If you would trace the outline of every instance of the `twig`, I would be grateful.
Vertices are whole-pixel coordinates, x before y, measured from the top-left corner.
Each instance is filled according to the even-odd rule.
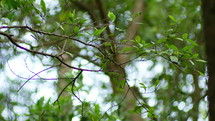
[[[34,74],[34,75],[24,82],[18,90],[17,92],[19,92],[27,82],[28,82],[34,77],[41,73],[50,69],[54,67],[55,66],[51,66],[51,67],[46,68],[41,71],[39,71],[39,72]]]
[[[62,90],[55,101],[54,100],[54,105],[57,101],[58,102],[59,99],[62,94],[69,85],[72,84],[72,94],[81,102],[83,102],[79,99],[81,98],[79,98],[75,95],[73,91],[73,87],[75,82],[79,77],[82,73],[83,71],[82,69],[75,78],[62,89]]]

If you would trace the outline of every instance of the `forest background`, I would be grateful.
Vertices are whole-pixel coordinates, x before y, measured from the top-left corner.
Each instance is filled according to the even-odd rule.
[[[198,0],[189,1],[179,0],[125,0],[121,1],[107,0],[30,0],[0,0],[0,79],[0,99],[2,103],[0,106],[0,120],[31,120],[94,121],[101,120],[114,121],[149,121],[153,120],[164,121],[178,120],[179,121],[204,121],[209,119],[212,121],[213,117],[213,105],[214,99],[213,88],[215,85],[209,80],[214,80],[213,73],[213,60],[214,45],[213,42],[213,14],[209,14],[214,7],[215,3],[210,0],[204,0],[202,3]],[[206,67],[207,61],[210,68]],[[207,93],[207,89],[211,93]]]

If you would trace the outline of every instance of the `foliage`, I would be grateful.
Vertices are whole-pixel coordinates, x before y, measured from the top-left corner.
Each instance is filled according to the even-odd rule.
[[[58,94],[56,100],[52,98],[47,100],[46,98],[42,97],[33,104],[31,99],[27,96],[22,97],[30,101],[26,104],[12,104],[11,102],[3,101],[5,107],[0,106],[0,112],[6,111],[6,105],[11,104],[13,108],[18,105],[25,107],[28,109],[24,114],[19,114],[15,111],[11,111],[13,114],[12,119],[17,120],[21,117],[27,120],[73,120],[77,119],[85,121],[90,120],[94,121],[101,120],[126,120],[126,115],[135,114],[140,115],[147,120],[185,120],[206,119],[205,108],[199,108],[200,103],[206,106],[205,93],[206,91],[205,86],[198,86],[205,83],[205,73],[204,48],[202,42],[201,35],[200,2],[196,0],[192,1],[174,0],[170,1],[150,0],[145,1],[145,8],[143,12],[131,13],[134,3],[129,0],[125,0],[124,2],[108,0],[102,2],[99,0],[92,1],[88,0],[81,2],[77,0],[59,0],[55,6],[51,6],[46,0],[34,1],[36,0],[2,0],[0,3],[1,18],[0,23],[0,53],[6,58],[1,58],[1,69],[6,71],[6,62],[21,55],[39,59],[46,69],[35,72],[31,69],[28,70],[34,75],[24,79],[26,83],[20,83],[20,87],[25,87],[30,81],[35,80],[39,81],[48,79],[39,75],[48,71],[56,71],[52,68],[62,69],[62,64],[70,69],[62,78],[67,84]],[[129,78],[132,73],[123,74],[116,71],[118,70],[110,70],[112,66],[116,66],[116,68],[125,72],[133,67],[137,68],[133,73],[144,73],[135,64],[144,64],[145,61],[153,63],[147,70],[153,76],[147,77],[144,75],[133,77],[134,79]],[[127,40],[126,36],[130,34],[129,27],[143,14],[143,20],[138,23],[139,30],[134,38]],[[91,90],[99,87],[99,96],[102,97],[101,102],[93,102],[86,100]],[[99,83],[100,87],[85,84],[86,72],[90,75],[102,74],[102,79],[93,77],[95,83]],[[129,104],[124,98],[131,92],[136,99],[132,101],[137,105],[131,109],[125,111],[123,106]],[[128,92],[117,95],[112,84],[120,85],[116,90],[120,92],[124,91],[124,85],[128,86]],[[118,64],[116,57],[120,57],[127,54],[130,58]],[[113,80],[114,84],[104,82],[104,76],[109,76],[109,80]],[[17,88],[13,89],[11,85],[9,88],[11,95],[16,94]],[[68,64],[64,55],[72,61],[72,65]],[[157,65],[160,65],[162,72],[156,72]],[[0,116],[0,120],[7,120],[7,116]],[[3,89],[0,94],[4,97],[6,94]],[[65,92],[69,92],[69,96],[62,96]],[[60,84],[60,75],[58,78],[49,80],[54,80],[58,79]],[[109,87],[111,85],[113,89],[112,95],[110,88]],[[88,94],[85,96],[80,96],[80,94]],[[101,93],[106,90],[106,94]],[[18,81],[20,82],[20,75]]]

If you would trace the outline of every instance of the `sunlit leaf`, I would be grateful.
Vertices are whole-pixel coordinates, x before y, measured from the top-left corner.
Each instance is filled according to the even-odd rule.
[[[170,60],[173,62],[178,62],[178,58],[175,56],[170,56]]]
[[[63,30],[64,30],[64,29],[60,23],[58,22],[56,22],[59,27]]]
[[[163,38],[161,39],[160,39],[155,43],[159,44],[164,42],[168,39],[167,38]]]
[[[107,42],[102,45],[106,46],[111,46],[111,44]]]
[[[174,45],[170,45],[170,48],[174,50],[174,51],[178,51],[178,48]]]
[[[169,15],[168,17],[173,21],[176,22],[176,20],[173,16]]]
[[[139,43],[140,43],[141,39],[140,36],[136,36],[135,39],[136,42]]]
[[[189,60],[192,65],[195,65],[193,61],[191,60]]]
[[[193,58],[197,58],[199,55],[200,54],[195,54],[191,57]]]
[[[199,60],[195,60],[202,63],[207,63],[207,61],[200,59]]]
[[[194,41],[190,39],[186,39],[186,41],[187,41],[191,44],[197,46],[199,45]]]
[[[79,30],[79,27],[75,26],[73,30],[74,32],[74,34],[78,34]]]
[[[41,0],[40,3],[42,10],[44,14],[45,16],[46,14],[46,5],[44,1],[45,0]]]
[[[75,19],[75,15],[73,13],[69,12],[68,16],[71,22],[73,23]]]
[[[183,39],[187,39],[188,35],[187,33],[184,33],[182,36]]]
[[[201,76],[205,76],[205,74],[200,71],[197,70],[197,71]]]
[[[105,26],[103,29],[96,29],[93,34],[95,36],[99,36],[106,28]]]
[[[191,45],[188,45],[190,46],[186,46],[180,50],[183,51],[181,52],[187,51],[193,48],[195,46]]]
[[[138,83],[141,85],[141,89],[142,88],[146,91],[147,86],[146,88],[145,84],[141,83]]]
[[[115,21],[116,17],[113,13],[114,12],[110,12],[109,10],[108,15],[109,18],[112,22]]]
[[[138,12],[131,18],[134,19],[142,14],[142,12]]]

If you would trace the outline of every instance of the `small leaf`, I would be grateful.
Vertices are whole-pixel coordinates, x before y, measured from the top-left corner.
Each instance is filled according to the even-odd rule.
[[[75,34],[78,34],[79,30],[79,29],[76,25],[73,30]]]
[[[169,15],[168,17],[173,21],[176,22],[176,20],[173,16]]]
[[[189,60],[192,65],[195,65],[193,61],[191,60]]]
[[[173,62],[178,62],[178,58],[175,56],[170,56],[170,60]]]
[[[180,50],[182,51],[182,52],[190,50],[195,46],[191,45],[190,46],[186,46]]]
[[[124,32],[126,31],[120,28],[116,27],[116,30],[120,32]]]
[[[64,29],[60,23],[58,22],[56,22],[59,27],[63,30],[64,30]]]
[[[136,42],[139,43],[140,43],[141,38],[139,37],[141,36],[136,36],[135,39]]]
[[[75,15],[73,13],[69,12],[68,16],[71,22],[73,23],[75,19]]]
[[[166,32],[171,33],[175,32],[174,31],[173,29],[170,29]]]
[[[106,46],[111,46],[111,44],[107,42],[102,45]]]
[[[195,54],[191,57],[193,58],[197,58],[199,55],[200,54]]]
[[[191,44],[195,46],[198,46],[198,44],[194,41],[190,39],[186,39],[186,41],[187,41]]]
[[[146,92],[146,88],[148,88],[142,83],[138,83],[142,86],[140,87],[143,88]]]
[[[83,19],[79,21],[79,24],[82,24],[86,22],[87,20],[88,19]]]
[[[205,76],[205,74],[204,74],[200,71],[197,70],[197,71],[201,76]]]
[[[96,29],[93,34],[95,36],[99,36],[106,28],[105,26],[103,29]]]
[[[131,48],[133,47],[127,47],[123,49],[123,52],[127,52],[133,49]]]
[[[113,14],[114,13],[109,11],[108,14],[108,16],[112,22],[114,22],[116,18],[117,17]]]
[[[46,14],[46,5],[44,1],[45,0],[41,0],[40,3],[42,10],[44,14],[45,16]]]
[[[199,59],[200,60],[196,60],[196,61],[204,63],[207,63],[207,61]]]
[[[132,18],[133,19],[134,19],[142,14],[142,12],[139,12],[135,14]]]
[[[144,45],[146,44],[146,41],[142,40],[141,39],[141,44]]]
[[[191,54],[184,54],[182,57],[185,59],[190,59],[191,58]]]
[[[68,17],[69,11],[66,11],[62,12],[59,16],[59,20],[62,21],[63,21]]]
[[[178,51],[178,48],[174,45],[170,45],[170,48],[174,50],[174,51]]]
[[[185,32],[182,36],[183,39],[187,39],[188,38],[188,34],[186,33]]]
[[[40,10],[35,7],[33,7],[35,11],[39,14],[41,14]]]
[[[158,44],[165,42],[167,39],[167,38],[163,38],[159,40],[155,43]]]
[[[174,38],[177,40],[183,41],[183,39],[181,38]]]
[[[67,54],[72,57],[73,57],[73,54],[69,52],[66,51],[66,55]]]

